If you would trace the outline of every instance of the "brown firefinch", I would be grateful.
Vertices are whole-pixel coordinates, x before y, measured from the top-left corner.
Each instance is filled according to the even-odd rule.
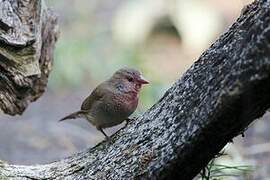
[[[73,113],[65,117],[60,120],[61,121],[69,119],[82,118],[86,119],[88,121],[104,134],[107,139],[108,137],[102,129],[117,125],[128,119],[129,116],[134,112],[137,107],[138,103],[138,94],[143,84],[148,84],[149,82],[144,78],[140,72],[134,69],[126,68],[122,68],[114,73],[113,76],[96,87],[92,92],[83,102],[81,106],[81,110]]]

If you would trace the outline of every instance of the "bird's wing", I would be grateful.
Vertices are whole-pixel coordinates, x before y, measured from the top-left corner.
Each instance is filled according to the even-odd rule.
[[[101,84],[96,88],[92,91],[92,92],[83,102],[81,106],[81,110],[82,110],[86,111],[91,109],[92,105],[96,102],[100,100],[104,97],[106,90],[106,86],[103,85],[105,84]]]

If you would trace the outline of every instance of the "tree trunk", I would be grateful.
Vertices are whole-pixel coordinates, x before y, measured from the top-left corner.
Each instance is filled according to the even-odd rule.
[[[248,6],[234,24],[207,50],[201,56],[191,67],[164,95],[157,103],[141,116],[130,122],[127,127],[123,128],[113,135],[111,142],[102,142],[95,147],[62,160],[45,165],[21,166],[3,164],[0,170],[0,177],[14,179],[22,178],[29,179],[147,179],[193,179],[221,149],[233,138],[245,130],[254,119],[261,117],[270,106],[270,4],[268,0],[258,0]]]
[[[57,35],[56,20],[56,16],[49,10],[45,6],[43,0],[37,0],[33,1],[29,0],[15,0],[11,1],[5,0],[0,0],[0,107],[3,112],[12,115],[20,114],[23,112],[30,102],[34,101],[42,95],[46,87],[48,76],[52,66],[53,52]]]

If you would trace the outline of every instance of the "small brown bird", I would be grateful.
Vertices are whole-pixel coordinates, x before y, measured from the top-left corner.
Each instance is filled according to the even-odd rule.
[[[148,84],[149,82],[144,78],[140,72],[134,69],[126,68],[122,68],[114,73],[113,76],[96,87],[92,92],[84,101],[81,106],[81,110],[73,113],[65,117],[60,120],[61,121],[69,119],[82,118],[86,119],[100,131],[108,138],[106,134],[102,129],[117,125],[128,119],[129,116],[134,112],[137,107],[138,103],[138,94],[143,84]]]

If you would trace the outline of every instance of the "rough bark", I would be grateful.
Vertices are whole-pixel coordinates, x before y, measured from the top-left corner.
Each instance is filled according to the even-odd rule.
[[[33,1],[29,0],[14,0],[10,1],[6,0],[0,0],[0,109],[5,113],[12,115],[20,114],[23,112],[30,102],[34,101],[43,94],[47,84],[48,77],[51,67],[53,56],[53,50],[57,35],[56,20],[56,16],[49,10],[46,7],[43,0],[37,0]]]
[[[201,56],[191,67],[164,95],[157,103],[141,116],[132,121],[125,127],[112,136],[111,142],[102,142],[93,148],[84,151],[62,160],[44,165],[22,166],[3,164],[0,170],[0,177],[13,179],[115,179],[178,179],[193,179],[209,161],[216,154],[233,138],[246,129],[249,124],[255,119],[262,116],[270,106],[270,0],[259,0],[248,6],[234,24],[207,50]]]

